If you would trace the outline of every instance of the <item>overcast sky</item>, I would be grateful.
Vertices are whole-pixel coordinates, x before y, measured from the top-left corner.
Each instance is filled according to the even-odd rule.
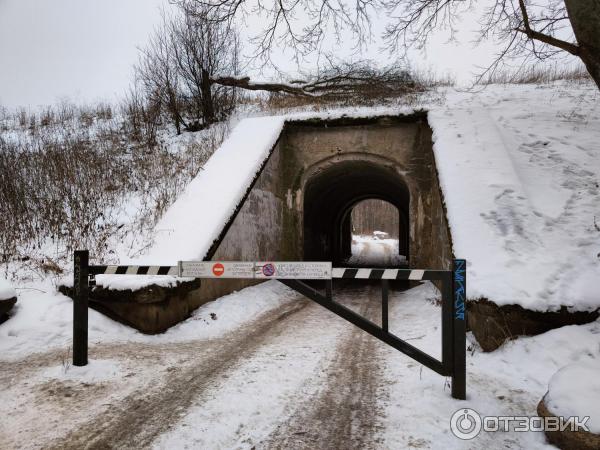
[[[75,101],[113,100],[122,96],[132,78],[132,66],[137,59],[137,48],[144,45],[150,33],[160,20],[159,7],[171,8],[167,0],[0,0],[0,105],[11,107],[49,104],[65,98]],[[471,43],[475,26],[473,15],[465,15],[460,26],[459,44],[447,44],[447,34],[442,31],[435,36],[425,53],[411,52],[411,65],[421,68],[430,68],[439,73],[452,73],[460,81],[469,81],[478,67],[485,65],[493,55],[494,47],[490,45],[474,49]],[[378,52],[378,45],[374,44],[364,56],[383,62],[391,60],[388,54]],[[285,50],[281,50],[278,59],[284,70],[294,70],[295,66],[284,59]],[[331,43],[331,49],[338,55],[350,54],[349,47],[340,49]],[[248,28],[260,26],[260,22],[252,18]]]

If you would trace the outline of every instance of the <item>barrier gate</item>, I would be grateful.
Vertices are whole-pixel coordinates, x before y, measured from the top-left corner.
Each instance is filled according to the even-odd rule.
[[[88,306],[89,286],[95,284],[95,276],[101,274],[126,275],[165,275],[194,278],[226,279],[230,278],[275,279],[300,293],[382,341],[443,376],[451,376],[451,396],[458,399],[466,399],[466,259],[454,259],[452,270],[433,270],[366,268],[333,268],[331,262],[255,262],[181,261],[175,266],[145,266],[89,265],[89,254],[87,250],[74,252],[74,271],[73,364],[77,366],[85,366],[88,360]],[[388,314],[389,280],[441,281],[442,347],[442,357],[440,361],[389,332]],[[382,309],[381,326],[356,313],[333,299],[333,279],[349,279],[380,280],[382,287]],[[308,284],[304,280],[325,280],[325,294]]]

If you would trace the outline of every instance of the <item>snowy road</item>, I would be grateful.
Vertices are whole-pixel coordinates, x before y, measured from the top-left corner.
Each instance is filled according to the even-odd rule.
[[[352,254],[346,263],[353,265],[372,267],[395,267],[406,263],[406,259],[404,255],[399,255],[398,248],[399,243],[397,239],[383,239],[372,236],[353,235],[352,246]]]
[[[305,299],[298,297],[297,301],[284,304],[220,339],[153,345],[138,343],[98,345],[90,349],[90,360],[113,361],[119,366],[119,375],[104,382],[76,382],[49,380],[31,386],[28,381],[41,369],[64,357],[58,352],[37,355],[12,365],[11,370],[0,373],[0,382],[5,388],[4,420],[0,443],[1,448],[45,447],[52,448],[143,448],[154,445],[159,448],[176,448],[188,445],[206,448],[238,448],[258,444],[265,448],[374,448],[380,428],[378,398],[383,395],[380,376],[381,363],[376,347],[377,341]],[[369,288],[345,288],[336,299],[370,317],[380,314],[378,289]]]
[[[445,449],[536,449],[547,448],[543,433],[484,432],[473,441],[461,441],[451,434],[448,421],[455,411],[468,406],[484,414],[509,415],[533,414],[556,367],[567,360],[583,360],[598,354],[597,339],[600,323],[559,329],[534,338],[522,338],[489,355],[474,348],[467,358],[467,402],[451,399],[447,380],[281,285],[271,281],[203,306],[191,319],[171,333],[154,337],[131,335],[116,343],[105,336],[90,348],[90,365],[86,368],[62,367],[60,362],[69,360],[63,349],[0,361],[0,448],[150,448],[255,449],[272,448],[301,449],[402,449],[406,448]],[[411,289],[392,291],[390,298],[390,331],[436,357],[440,357],[440,308],[434,303],[438,292],[428,283]],[[380,290],[377,284],[336,286],[335,299],[379,323],[380,311]],[[247,311],[263,303],[262,313],[254,315],[223,333],[204,336],[201,331],[231,323],[244,305]],[[92,335],[111,329],[94,315]],[[217,320],[201,319],[217,311]],[[189,338],[191,329],[197,330],[197,338]]]

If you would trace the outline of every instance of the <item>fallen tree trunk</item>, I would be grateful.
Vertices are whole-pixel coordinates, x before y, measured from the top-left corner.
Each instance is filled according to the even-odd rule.
[[[285,93],[299,96],[314,97],[320,96],[320,95],[312,93],[306,90],[308,85],[302,84],[295,85],[286,83],[264,82],[252,82],[249,77],[242,77],[238,78],[228,76],[230,77],[217,77],[211,79],[212,83],[230,87],[236,87],[249,90],[275,92]]]

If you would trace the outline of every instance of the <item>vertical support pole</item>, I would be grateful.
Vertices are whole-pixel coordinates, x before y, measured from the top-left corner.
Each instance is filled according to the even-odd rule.
[[[453,364],[452,387],[452,397],[464,400],[466,397],[466,295],[466,260],[462,259],[455,259],[453,263]]]
[[[86,250],[74,251],[74,283],[73,287],[74,291],[73,302],[73,366],[86,366],[88,362],[88,302],[89,252]]]
[[[453,353],[454,340],[453,325],[453,272],[449,271],[445,273],[444,277],[441,281],[442,311],[442,319],[441,323],[442,333],[442,364],[447,375],[452,375],[454,362]]]
[[[326,281],[326,298],[331,301],[332,299],[333,301],[333,279],[329,279],[327,280]]]
[[[381,279],[382,293],[382,329],[387,332],[389,328],[388,317],[389,283],[387,279]]]

